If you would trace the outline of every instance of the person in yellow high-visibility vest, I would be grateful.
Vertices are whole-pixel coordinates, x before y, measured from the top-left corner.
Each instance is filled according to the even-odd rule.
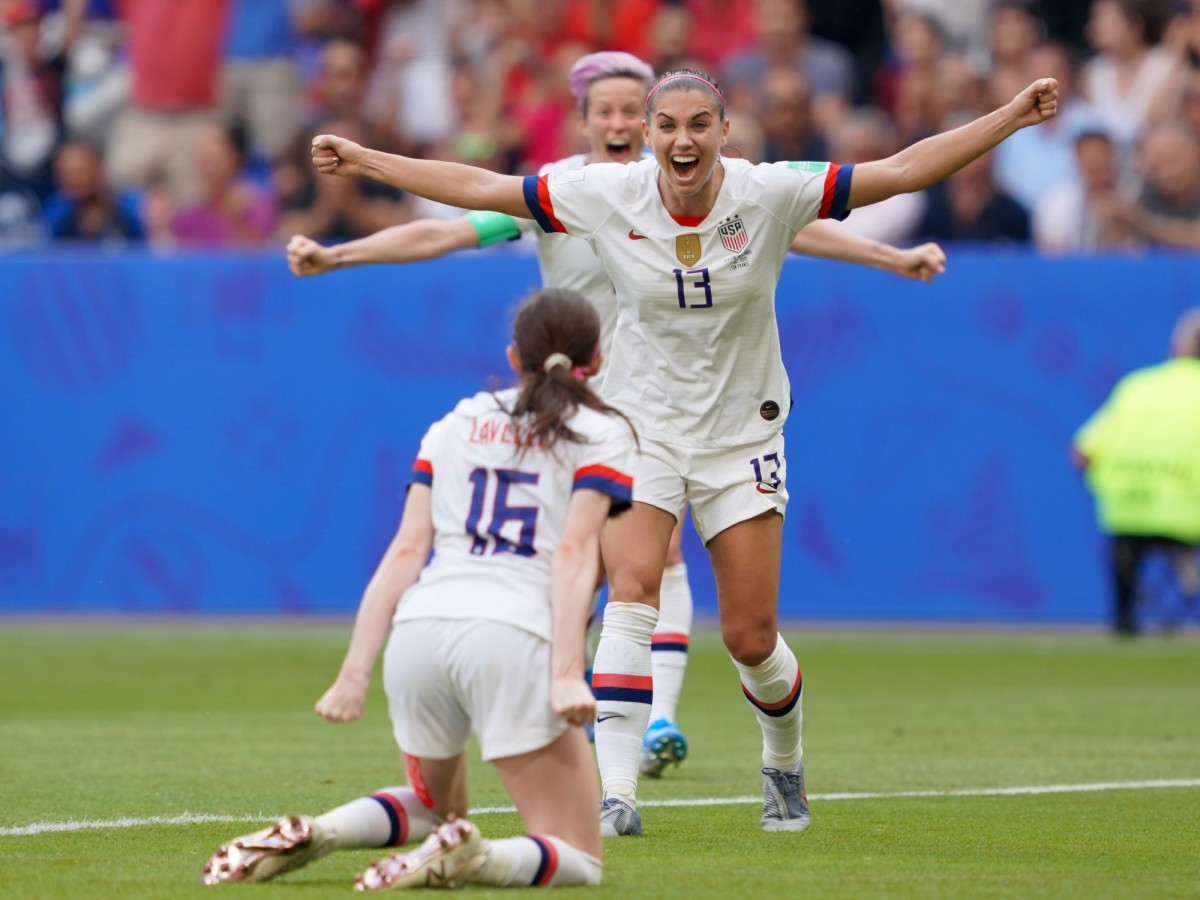
[[[1073,460],[1085,472],[1087,483],[1095,498],[1100,529],[1112,538],[1112,571],[1115,593],[1114,630],[1131,635],[1138,631],[1135,585],[1139,567],[1148,550],[1165,550],[1174,560],[1187,594],[1200,590],[1200,572],[1196,570],[1197,549],[1200,545],[1200,308],[1192,308],[1180,317],[1171,337],[1170,359],[1160,364],[1136,370],[1121,379],[1103,405],[1076,434],[1072,449]]]

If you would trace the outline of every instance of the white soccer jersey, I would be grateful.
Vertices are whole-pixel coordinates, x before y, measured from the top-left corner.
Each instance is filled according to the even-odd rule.
[[[551,640],[550,560],[563,528],[569,500],[574,489],[596,489],[612,496],[614,511],[630,505],[635,444],[631,430],[622,419],[585,408],[577,409],[568,424],[585,442],[559,442],[552,452],[529,444],[522,428],[515,427],[507,411],[519,396],[516,388],[494,393],[483,392],[460,402],[451,413],[433,425],[422,440],[412,480],[432,487],[432,515],[435,534],[433,558],[399,604],[395,621],[423,618],[471,619],[482,618],[505,622]]]
[[[790,244],[801,227],[820,217],[845,218],[853,167],[820,162],[785,162],[757,165],[738,159],[723,159],[724,179],[714,207],[705,218],[678,221],[666,212],[656,184],[657,162],[652,157],[629,165],[601,164],[525,179],[526,202],[542,229],[584,237],[598,256],[617,290],[618,320],[608,359],[602,372],[601,394],[632,418],[641,436],[682,446],[718,448],[758,441],[780,431],[790,408],[790,388],[781,357],[774,308],[775,287]]]

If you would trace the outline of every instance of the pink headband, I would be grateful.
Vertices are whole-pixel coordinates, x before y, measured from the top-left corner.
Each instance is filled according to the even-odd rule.
[[[700,76],[688,73],[680,73],[666,77],[653,87],[647,96],[646,103],[646,109],[649,109],[650,101],[656,91],[664,84],[670,81],[682,78],[690,78],[701,82],[711,89],[719,98],[723,106],[725,105],[725,98],[719,89],[710,81]]]

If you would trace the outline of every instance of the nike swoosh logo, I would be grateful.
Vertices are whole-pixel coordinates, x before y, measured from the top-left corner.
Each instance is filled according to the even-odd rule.
[[[637,234],[631,229],[628,236],[632,240],[644,239],[648,239],[648,237],[643,235]]]
[[[597,717],[596,722],[598,724],[602,722],[606,721],[610,719],[621,718],[625,717],[622,715],[618,715],[614,714],[614,715],[601,716]]]
[[[778,492],[774,489],[765,486],[760,483],[756,484],[756,489],[759,493],[764,494],[774,494]]]

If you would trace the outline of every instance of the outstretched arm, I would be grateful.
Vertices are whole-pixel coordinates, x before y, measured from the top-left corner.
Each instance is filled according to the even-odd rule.
[[[311,152],[314,165],[323,174],[348,176],[364,175],[410,193],[438,202],[465,209],[495,211],[518,217],[529,217],[530,213],[524,198],[523,177],[498,174],[479,167],[444,161],[416,159],[365,148],[351,141],[332,135],[319,135],[313,139]]]
[[[862,264],[928,283],[935,277],[945,271],[945,254],[938,244],[931,242],[908,249],[902,249],[863,237],[842,226],[826,220],[817,220],[804,227],[792,242],[790,249],[794,252],[810,256]]]
[[[944,179],[984,154],[1021,128],[1048,120],[1056,114],[1058,98],[1057,81],[1048,78],[1037,80],[1006,105],[959,128],[933,136],[910,146],[883,160],[862,163],[855,166],[847,204],[847,208],[856,208],[880,201],[897,194],[923,190]]]
[[[439,258],[457,250],[481,246],[479,235],[467,217],[447,221],[431,219],[419,220],[387,228],[366,237],[326,247],[303,235],[295,235],[289,240],[286,251],[289,268],[297,276],[319,275],[334,269],[377,263],[405,263]]]
[[[434,535],[431,512],[431,489],[423,484],[415,484],[410,487],[400,526],[364,593],[355,621],[349,647],[336,680],[315,705],[316,713],[333,722],[349,722],[361,717],[376,659],[390,631],[393,616],[402,595],[416,581],[428,558]]]

